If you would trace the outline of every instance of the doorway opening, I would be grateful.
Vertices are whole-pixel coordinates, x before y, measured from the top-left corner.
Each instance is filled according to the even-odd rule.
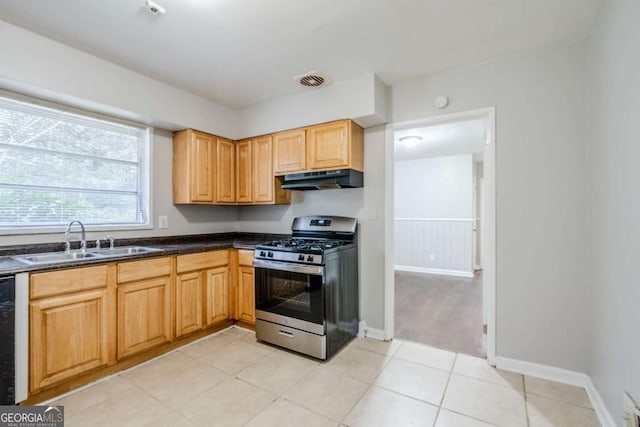
[[[397,338],[476,356],[487,356],[491,364],[495,353],[495,172],[494,109],[487,109],[395,124],[387,126],[387,187],[386,238],[387,258],[385,288],[385,339]]]

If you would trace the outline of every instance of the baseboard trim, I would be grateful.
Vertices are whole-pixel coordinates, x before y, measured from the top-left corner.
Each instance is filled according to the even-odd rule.
[[[604,427],[616,427],[617,425],[613,417],[607,408],[602,397],[592,381],[592,379],[587,376],[587,384],[585,387],[596,412],[600,421],[601,425]]]
[[[466,271],[450,270],[430,268],[419,267],[398,265],[394,265],[394,269],[400,271],[412,272],[433,274],[450,276],[470,278],[474,278],[474,273]]]
[[[593,405],[602,427],[616,427],[616,424],[590,377],[586,374],[555,367],[505,357],[497,356],[495,359],[497,368],[521,374],[584,388],[586,391]]]
[[[384,341],[384,332],[383,330],[367,327],[367,328],[365,332],[365,337],[382,341]]]

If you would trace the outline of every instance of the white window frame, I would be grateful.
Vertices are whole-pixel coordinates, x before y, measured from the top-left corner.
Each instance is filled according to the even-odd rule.
[[[0,96],[18,101],[56,110],[116,124],[139,128],[144,132],[142,144],[139,144],[139,159],[139,176],[140,202],[146,213],[146,219],[145,223],[117,224],[85,224],[86,231],[111,231],[146,230],[153,229],[153,205],[151,196],[153,189],[151,177],[153,172],[153,153],[151,149],[154,127],[111,116],[104,115],[51,102],[0,89]],[[66,230],[67,224],[46,226],[41,225],[9,227],[0,226],[0,236],[43,234],[57,234]]]

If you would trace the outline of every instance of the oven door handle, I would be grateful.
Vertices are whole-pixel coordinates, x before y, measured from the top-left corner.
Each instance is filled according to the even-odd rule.
[[[289,272],[301,273],[303,274],[318,275],[322,276],[324,273],[324,267],[318,266],[303,265],[283,262],[262,260],[260,259],[255,259],[253,262],[254,267]]]

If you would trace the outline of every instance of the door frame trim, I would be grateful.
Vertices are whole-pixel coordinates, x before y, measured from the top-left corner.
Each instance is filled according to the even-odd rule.
[[[497,344],[496,323],[497,296],[496,289],[496,238],[497,232],[496,209],[496,111],[495,107],[491,107],[457,113],[429,116],[421,119],[392,123],[388,124],[385,129],[385,218],[384,222],[385,254],[384,301],[384,340],[391,340],[394,335],[394,305],[395,295],[394,262],[395,258],[394,241],[394,133],[400,130],[476,118],[483,118],[487,120],[488,137],[484,157],[485,200],[484,237],[481,243],[482,247],[483,267],[483,296],[487,302],[487,359],[490,364],[495,366]]]

